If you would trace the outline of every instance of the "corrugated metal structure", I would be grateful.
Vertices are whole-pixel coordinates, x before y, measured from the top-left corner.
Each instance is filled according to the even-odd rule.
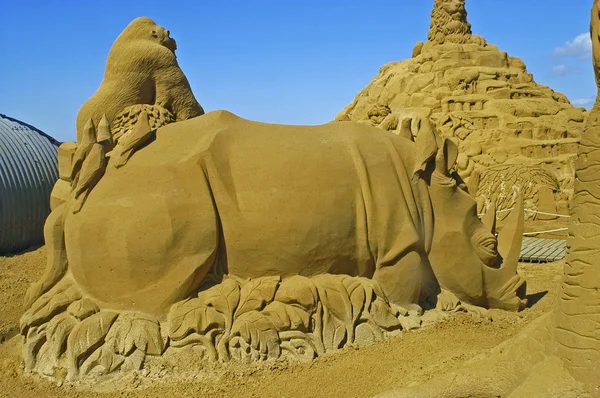
[[[59,142],[32,126],[10,117],[0,114],[0,255],[21,250],[36,244],[43,244],[43,225],[50,211],[50,193],[58,177],[57,153]]]

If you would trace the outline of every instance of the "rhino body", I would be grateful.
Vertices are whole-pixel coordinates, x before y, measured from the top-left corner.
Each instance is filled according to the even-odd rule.
[[[75,214],[67,210],[64,217],[64,239],[70,274],[88,294],[108,308],[136,310],[161,315],[174,303],[191,296],[217,261],[232,275],[243,278],[339,273],[376,279],[392,303],[400,305],[415,304],[436,294],[440,287],[446,287],[463,299],[486,306],[481,257],[475,255],[473,236],[479,236],[485,228],[475,215],[475,203],[469,195],[457,188],[454,180],[439,173],[444,182],[436,188],[436,178],[420,178],[413,172],[422,161],[417,159],[418,145],[409,140],[375,128],[350,122],[335,122],[318,126],[285,126],[248,121],[225,111],[216,111],[199,117],[159,128],[149,144],[139,149],[123,168],[113,168],[110,160],[105,174],[90,193],[82,210]],[[431,247],[436,235],[441,242],[438,264],[430,265],[429,258],[437,258]],[[444,203],[438,206],[444,214],[435,215],[436,201],[431,192]],[[434,220],[439,225],[434,234]]]
[[[65,218],[65,241],[70,268],[76,280],[98,300],[125,308],[136,308],[154,311],[184,297],[197,286],[218,257],[229,273],[243,278],[270,275],[314,275],[322,273],[341,273],[372,278],[378,267],[396,263],[411,250],[426,254],[426,243],[431,237],[432,218],[427,186],[421,179],[411,179],[414,162],[414,142],[363,125],[341,122],[311,127],[271,125],[245,120],[223,111],[160,128],[153,142],[135,154],[126,167],[115,169],[110,167],[89,196],[81,212]]]

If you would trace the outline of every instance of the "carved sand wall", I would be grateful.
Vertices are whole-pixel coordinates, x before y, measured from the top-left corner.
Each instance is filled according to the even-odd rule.
[[[432,117],[443,136],[457,141],[460,151],[458,171],[466,180],[474,170],[482,170],[499,165],[518,165],[541,168],[556,177],[561,192],[568,197],[572,196],[574,168],[573,162],[587,113],[584,108],[574,108],[564,95],[535,82],[522,60],[507,54],[477,35],[472,35],[465,8],[465,0],[435,0],[427,42],[416,44],[412,59],[385,64],[374,79],[336,116],[336,120],[350,120],[368,124],[400,134],[403,121],[407,120],[408,127],[416,117]]]
[[[597,394],[600,390],[600,369],[597,365],[600,360],[600,340],[598,324],[600,320],[600,240],[598,232],[600,225],[598,218],[600,214],[600,177],[597,172],[600,164],[600,81],[596,80],[599,92],[594,106],[589,115],[579,149],[576,163],[575,192],[571,211],[572,217],[569,226],[568,249],[564,271],[560,300],[555,308],[556,327],[554,332],[558,347],[558,354],[562,359],[566,367],[576,380],[583,382],[589,391]],[[593,66],[596,77],[600,76],[600,0],[594,0],[591,11],[590,33],[593,52]]]
[[[485,214],[493,203],[498,213],[498,220],[502,220],[508,216],[509,210],[513,207],[518,195],[522,194],[525,199],[524,207],[539,212],[527,211],[525,215],[526,220],[546,220],[559,218],[555,214],[568,215],[569,196],[565,191],[561,190],[556,176],[542,167],[518,165],[497,165],[481,170],[477,178],[479,182],[477,187],[476,198],[478,209],[482,209]]]

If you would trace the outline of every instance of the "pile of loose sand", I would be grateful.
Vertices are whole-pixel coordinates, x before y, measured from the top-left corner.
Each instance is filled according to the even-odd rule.
[[[117,384],[99,385],[93,393],[65,385],[60,387],[36,376],[24,375],[19,365],[22,339],[17,333],[22,301],[28,285],[40,275],[44,266],[45,252],[43,248],[10,257],[0,257],[0,300],[0,335],[5,337],[0,345],[0,397],[33,397],[40,398],[61,396],[70,397],[160,397],[168,396],[187,397],[207,396],[284,397],[316,396],[323,397],[367,397],[390,389],[424,381],[462,363],[491,348],[515,334],[531,321],[551,309],[557,296],[563,263],[541,264],[520,264],[519,272],[527,279],[530,308],[520,313],[510,313],[497,310],[491,310],[493,320],[477,319],[468,314],[460,313],[448,317],[439,323],[361,349],[348,349],[318,358],[310,363],[299,364],[282,362],[270,362],[245,365],[232,363],[208,365],[192,378],[173,374],[190,367],[187,363],[178,364],[180,369],[154,368],[148,373],[134,373]],[[125,391],[114,391],[115,387]]]

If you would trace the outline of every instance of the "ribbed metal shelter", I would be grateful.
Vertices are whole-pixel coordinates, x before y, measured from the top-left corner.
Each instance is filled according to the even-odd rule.
[[[50,211],[50,193],[58,177],[57,152],[59,142],[32,126],[13,118],[0,114],[0,254],[15,252],[37,244],[43,243],[43,225]]]

